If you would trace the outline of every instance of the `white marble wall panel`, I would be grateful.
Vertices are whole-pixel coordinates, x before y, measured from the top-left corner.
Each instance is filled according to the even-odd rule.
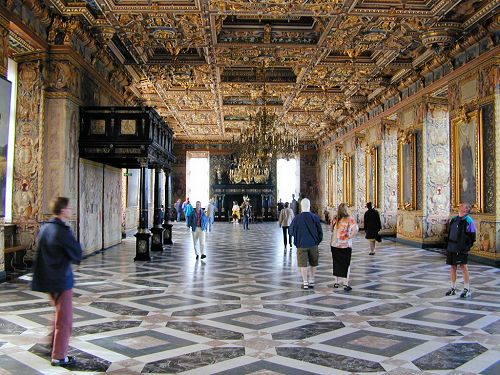
[[[366,204],[366,155],[364,147],[358,145],[356,149],[355,164],[355,210],[353,213],[356,215],[357,221],[360,227],[364,227],[364,213],[366,210],[365,206]]]
[[[89,254],[95,251],[102,249],[103,245],[103,237],[102,232],[103,224],[102,220],[103,214],[102,210],[103,204],[103,165],[89,161],[84,159],[80,159],[79,170],[79,194],[80,198],[79,205],[79,238],[85,254]]]
[[[449,114],[446,106],[429,103],[426,106],[423,131],[424,140],[423,188],[424,203],[423,207],[424,225],[424,241],[433,242],[441,242],[445,237],[446,225],[450,210],[451,185],[450,176],[450,148],[449,125]]]
[[[381,172],[381,180],[380,178],[381,189],[379,189],[381,196],[379,197],[382,226],[382,232],[385,234],[395,234],[397,222],[397,177],[398,173],[397,166],[397,128],[387,126],[384,130],[380,156],[381,164],[379,171]]]
[[[104,193],[103,210],[104,224],[103,228],[104,248],[106,248],[117,244],[121,242],[121,224],[122,220],[121,209],[121,170],[113,167],[106,166],[104,170]]]

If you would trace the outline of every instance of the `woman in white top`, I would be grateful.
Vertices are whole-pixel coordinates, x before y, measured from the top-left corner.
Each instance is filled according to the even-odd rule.
[[[240,207],[236,201],[233,201],[232,212],[233,225],[234,224],[239,224],[240,214]]]
[[[332,220],[331,226],[332,230],[331,245],[331,249],[333,265],[333,274],[336,278],[334,288],[338,288],[340,285],[338,280],[342,278],[344,280],[343,284],[345,292],[353,289],[349,284],[349,278],[352,249],[352,239],[357,233],[359,228],[354,218],[348,213],[347,204],[341,203],[338,208],[338,211],[336,215]]]
[[[284,205],[284,207],[280,212],[279,218],[278,221],[280,226],[283,230],[284,248],[285,253],[287,249],[287,231],[288,233],[288,241],[290,245],[290,250],[292,247],[292,237],[288,231],[290,225],[294,217],[294,213],[292,209],[290,207],[289,209],[289,204],[287,201]]]

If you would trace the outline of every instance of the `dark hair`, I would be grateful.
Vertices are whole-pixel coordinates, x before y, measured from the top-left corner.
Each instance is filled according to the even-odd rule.
[[[289,207],[289,202],[285,202],[284,207],[287,208]]]
[[[52,213],[55,215],[60,215],[61,211],[69,206],[69,198],[65,197],[55,197],[57,198],[53,198],[50,204],[50,208]]]
[[[369,210],[370,209],[374,206],[372,206],[372,202],[367,202],[366,206]]]

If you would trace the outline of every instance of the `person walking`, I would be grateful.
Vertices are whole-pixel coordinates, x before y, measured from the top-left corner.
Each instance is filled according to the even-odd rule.
[[[464,288],[459,297],[464,298],[471,297],[470,280],[470,276],[468,268],[468,253],[476,239],[476,229],[474,221],[470,215],[471,206],[467,203],[461,203],[459,207],[459,214],[451,219],[449,228],[446,263],[451,266],[450,270],[451,288],[446,292],[446,296],[455,295],[456,291],[457,268],[460,266],[464,280]]]
[[[189,217],[192,213],[194,209],[193,208],[189,200],[189,197],[187,197],[185,202],[182,204],[182,208],[185,215],[186,224],[188,228],[190,227],[189,222]]]
[[[301,202],[301,213],[294,217],[289,228],[289,233],[293,236],[295,245],[297,249],[297,261],[303,281],[302,289],[314,288],[315,284],[315,274],[319,259],[319,253],[318,246],[321,242],[323,238],[323,233],[319,217],[310,212],[310,200],[304,197]]]
[[[283,231],[284,251],[286,252],[287,248],[287,244],[290,243],[290,249],[292,249],[292,237],[289,230],[290,225],[295,216],[293,210],[289,207],[289,203],[285,202],[283,211],[281,210],[278,221],[279,225]],[[288,237],[288,242],[287,241]]]
[[[290,203],[290,207],[292,210],[295,217],[298,213],[298,202],[295,198],[295,194],[292,194],[292,199]]]
[[[207,233],[212,231],[213,229],[214,220],[215,214],[215,206],[213,202],[213,199],[210,199],[207,205],[206,210],[206,214],[208,218],[208,222]]]
[[[281,211],[284,207],[284,203],[283,203],[281,198],[280,198],[277,204],[277,209],[278,217]]]
[[[342,283],[345,291],[349,291],[353,289],[349,284],[349,277],[352,252],[352,240],[359,230],[358,226],[354,218],[349,214],[346,203],[341,203],[338,208],[337,215],[332,219],[331,230],[332,228],[331,248],[333,267],[333,274],[335,277],[334,289],[340,287],[339,278],[343,279]]]
[[[236,201],[233,201],[232,212],[232,223],[235,224],[239,224],[240,214],[240,207]]]
[[[375,249],[376,241],[380,242],[381,238],[379,234],[380,229],[382,228],[381,223],[379,212],[372,207],[372,202],[368,202],[366,205],[367,210],[364,215],[365,238],[369,241],[370,250],[369,255],[375,255]]]
[[[38,247],[33,266],[32,290],[48,293],[51,301],[55,307],[54,325],[52,332],[52,349],[51,362],[52,366],[67,366],[75,363],[75,358],[67,355],[73,322],[73,310],[72,303],[74,280],[71,263],[82,261],[82,249],[67,223],[71,218],[71,208],[67,197],[57,197],[51,201],[50,208],[55,217],[43,225],[38,236]]]
[[[176,211],[176,222],[180,222],[181,218],[181,207],[182,205],[180,197],[176,202],[175,201],[174,207]]]
[[[249,222],[252,212],[252,208],[250,204],[250,202],[248,199],[244,202],[242,210],[243,218],[243,229],[245,229],[249,230]]]
[[[189,217],[189,226],[192,231],[192,235],[196,259],[198,260],[201,254],[201,259],[206,258],[205,247],[205,234],[207,229],[208,223],[208,218],[205,212],[201,207],[201,202],[197,200],[195,208],[192,213]],[[199,249],[197,248],[199,243]]]

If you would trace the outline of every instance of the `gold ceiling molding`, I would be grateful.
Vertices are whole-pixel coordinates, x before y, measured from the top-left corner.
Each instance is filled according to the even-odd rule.
[[[402,101],[409,89],[418,91],[428,86],[428,76],[441,67],[447,72],[455,71],[457,57],[485,38],[489,38],[480,48],[493,49],[496,41],[493,35],[500,23],[497,0],[469,1],[436,0],[405,2],[380,0],[362,1],[300,0],[203,0],[153,1],[143,0],[104,0],[88,2],[72,2],[61,0],[29,0],[24,2],[22,11],[9,0],[3,13],[16,12],[15,26],[25,30],[19,34],[26,40],[36,37],[53,45],[64,45],[77,51],[100,74],[113,85],[132,83],[123,93],[127,102],[148,102],[162,109],[162,114],[171,121],[177,137],[189,137],[192,129],[185,127],[183,113],[213,112],[219,126],[211,136],[224,139],[232,135],[225,135],[226,124],[245,123],[240,120],[251,114],[265,80],[272,107],[287,121],[300,132],[302,139],[321,139],[345,134],[367,122],[389,101]],[[10,45],[15,54],[26,50],[13,37],[11,21]],[[304,114],[300,120],[296,113]]]
[[[134,45],[141,53],[146,53],[149,58],[153,58],[160,48],[169,52],[172,56],[176,56],[182,51],[191,48],[198,48],[207,46],[201,14],[147,14],[140,13],[136,14],[119,14],[115,16],[121,31]]]
[[[218,47],[216,50],[216,61],[218,65],[225,66],[260,66],[264,65],[267,67],[294,67],[298,65],[307,65],[317,49],[313,47],[308,47],[300,48],[296,47],[286,48],[272,48],[253,46],[246,48],[238,47]]]
[[[297,13],[301,14],[324,15],[332,15],[340,12],[343,0],[317,0],[313,1],[301,0],[271,0],[259,2],[255,1],[235,0],[210,0],[210,11],[225,12],[232,14],[248,13],[256,14],[259,19],[271,16],[291,16]]]

